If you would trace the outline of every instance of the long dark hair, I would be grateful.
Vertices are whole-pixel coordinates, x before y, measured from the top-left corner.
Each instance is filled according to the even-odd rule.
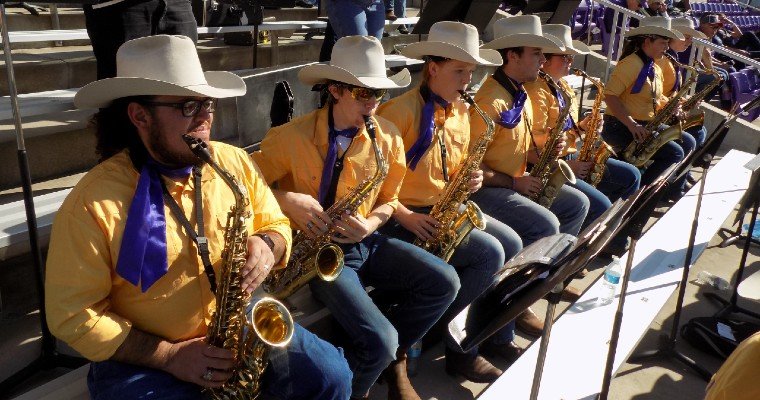
[[[108,107],[102,108],[93,116],[91,121],[95,128],[96,140],[96,152],[99,157],[98,163],[102,162],[128,148],[133,162],[142,163],[147,157],[147,151],[139,136],[136,128],[128,116],[128,105],[133,102],[141,103],[151,99],[153,96],[134,96],[114,100]]]
[[[660,38],[665,39],[670,39],[664,36],[656,35],[637,35],[627,38],[624,45],[623,51],[620,57],[620,60],[632,54],[641,49],[645,40],[649,39],[653,41]]]

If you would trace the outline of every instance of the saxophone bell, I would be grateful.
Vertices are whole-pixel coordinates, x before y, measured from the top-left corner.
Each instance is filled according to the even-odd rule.
[[[272,347],[284,347],[291,341],[294,331],[294,324],[292,316],[285,305],[277,300],[270,298],[264,298],[256,302],[248,316],[251,327],[256,334],[255,336],[265,344]]]
[[[330,243],[320,248],[317,252],[313,259],[313,268],[316,272],[318,278],[324,281],[334,281],[340,274],[344,266],[344,254],[341,248],[334,244]]]

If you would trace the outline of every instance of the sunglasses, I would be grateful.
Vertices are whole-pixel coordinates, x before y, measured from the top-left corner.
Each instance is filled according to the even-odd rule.
[[[551,54],[551,57],[559,57],[563,59],[564,61],[569,62],[573,62],[574,58],[574,55],[566,54],[568,55],[558,54]]]
[[[181,110],[184,117],[188,117],[188,118],[196,116],[202,109],[210,114],[215,112],[215,110],[217,99],[208,98],[201,100],[190,100],[182,102],[166,102],[146,101],[140,102],[143,104],[153,106],[159,106],[176,108]]]
[[[351,93],[352,98],[359,101],[364,102],[368,102],[372,99],[379,100],[383,98],[387,92],[387,89],[375,89],[369,88],[350,85],[338,85],[345,88]]]

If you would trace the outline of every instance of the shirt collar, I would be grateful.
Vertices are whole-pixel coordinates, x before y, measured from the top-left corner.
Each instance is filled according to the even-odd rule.
[[[329,117],[328,112],[329,107],[326,106],[316,111],[314,132],[313,137],[313,142],[318,148],[323,149],[321,148],[327,149],[328,145],[328,129],[329,131],[328,121]],[[365,126],[361,126],[355,138],[357,140],[370,140]]]

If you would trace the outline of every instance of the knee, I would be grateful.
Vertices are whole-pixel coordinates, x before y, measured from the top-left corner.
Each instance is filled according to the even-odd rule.
[[[364,333],[363,338],[359,339],[362,343],[361,349],[357,349],[357,353],[362,354],[364,359],[365,363],[375,366],[379,368],[384,368],[392,362],[396,357],[396,352],[398,348],[398,334],[393,325],[386,321],[382,326],[376,326]]]

